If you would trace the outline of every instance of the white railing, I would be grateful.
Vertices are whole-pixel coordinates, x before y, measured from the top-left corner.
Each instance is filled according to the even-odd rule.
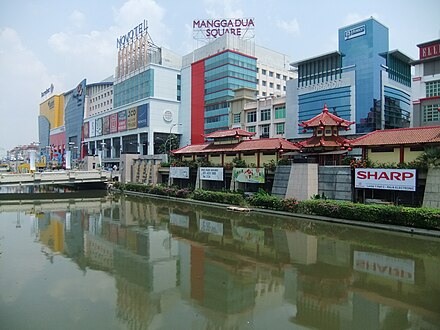
[[[111,173],[106,171],[56,171],[52,172],[21,173],[18,174],[2,173],[0,175],[0,185],[25,184],[38,184],[61,183],[101,182],[105,182],[111,179]]]

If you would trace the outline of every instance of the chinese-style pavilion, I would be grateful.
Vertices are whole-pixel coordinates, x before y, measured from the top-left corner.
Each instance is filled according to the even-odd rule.
[[[347,152],[352,150],[351,142],[352,141],[339,135],[339,130],[349,130],[351,125],[355,123],[341,118],[334,114],[330,113],[325,103],[325,105],[321,113],[309,120],[299,124],[303,129],[303,133],[305,133],[309,130],[313,130],[313,135],[309,138],[298,143],[301,154],[316,158],[320,165],[339,165]]]

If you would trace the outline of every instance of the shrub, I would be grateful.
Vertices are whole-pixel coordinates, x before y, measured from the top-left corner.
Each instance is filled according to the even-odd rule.
[[[229,192],[209,191],[201,189],[198,189],[193,192],[193,198],[197,200],[228,204],[239,205],[243,205],[244,201],[243,195],[237,193]]]

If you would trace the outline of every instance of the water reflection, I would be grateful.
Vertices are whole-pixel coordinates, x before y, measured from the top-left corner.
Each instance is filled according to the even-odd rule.
[[[347,329],[438,329],[440,325],[440,244],[438,240],[320,223],[291,218],[287,225],[283,218],[249,213],[236,213],[223,209],[161,200],[121,197],[74,201],[49,211],[44,204],[27,204],[14,207],[33,216],[32,237],[39,243],[44,259],[53,264],[58,255],[73,261],[80,272],[97,271],[111,276],[114,281],[114,314],[117,322],[105,328],[149,329],[282,329],[292,328]],[[13,227],[9,228],[3,235],[14,235]],[[9,268],[4,268],[0,257],[1,272],[8,272]],[[0,251],[4,253],[15,253],[18,261],[20,252]],[[0,215],[7,207],[0,204]],[[0,299],[0,310],[7,303]],[[0,290],[6,284],[0,282]],[[100,313],[97,305],[95,313]]]

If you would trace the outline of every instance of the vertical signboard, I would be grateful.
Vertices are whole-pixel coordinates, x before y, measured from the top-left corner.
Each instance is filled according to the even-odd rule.
[[[96,136],[101,136],[102,134],[102,118],[98,118],[97,120],[96,118]]]
[[[149,126],[148,125],[148,114],[149,104],[145,104],[143,105],[142,105],[137,108],[138,116],[138,124],[137,122],[138,128]]]
[[[102,129],[103,135],[106,135],[110,133],[110,116],[107,116],[103,117],[103,125]]]
[[[127,130],[129,130],[136,129],[137,127],[138,118],[137,117],[137,108],[136,107],[128,109],[127,114]]]
[[[116,113],[110,115],[110,133],[117,133],[118,131],[118,114]]]
[[[96,136],[96,129],[95,120],[92,120],[88,123],[90,123],[89,126],[90,130],[89,128],[89,137],[91,138]]]
[[[86,139],[90,137],[90,135],[88,134],[90,134],[89,130],[90,130],[89,126],[89,122],[84,122],[83,129],[84,135],[84,139]]]
[[[127,129],[127,117],[126,110],[125,110],[118,112],[118,130],[119,132],[128,130]]]

